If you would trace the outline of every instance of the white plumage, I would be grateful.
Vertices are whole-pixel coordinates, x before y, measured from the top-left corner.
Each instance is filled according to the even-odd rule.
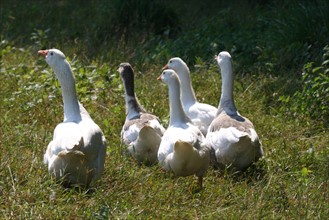
[[[178,57],[174,57],[169,60],[167,64],[162,69],[168,69],[166,68],[172,69],[176,72],[179,77],[181,84],[180,88],[181,94],[180,95],[184,111],[191,120],[201,131],[205,136],[207,133],[207,131],[210,124],[215,117],[217,112],[217,108],[208,104],[197,102],[195,94],[192,85],[190,77],[190,71],[186,63],[182,59]]]
[[[53,70],[61,85],[64,105],[64,121],[56,126],[54,131],[53,140],[49,143],[46,151],[44,155],[44,163],[48,165],[48,172],[57,180],[62,180],[64,184],[73,185],[77,185],[83,187],[87,187],[93,179],[98,179],[101,175],[104,169],[104,165],[106,152],[106,140],[100,128],[91,118],[87,111],[79,102],[77,97],[74,77],[70,65],[65,58],[65,55],[60,51],[56,49],[50,49],[48,50],[41,50],[37,53],[44,55],[46,61]]]
[[[170,117],[170,123],[162,138],[158,153],[158,157],[159,163],[164,170],[173,172],[177,176],[183,176],[196,175],[199,179],[199,188],[202,188],[202,179],[208,167],[210,159],[210,149],[205,143],[205,139],[202,133],[191,121],[186,115],[183,109],[180,98],[180,83],[177,75],[172,69],[164,70],[159,79],[161,79],[164,83],[168,85],[169,91]]]
[[[233,95],[233,72],[232,68],[231,57],[229,53],[224,51],[220,53],[216,58],[221,70],[222,80],[222,92],[217,115],[209,127],[206,138],[209,145],[214,151],[214,158],[212,158],[216,164],[220,167],[230,166],[237,170],[242,170],[246,168],[263,156],[263,152],[261,144],[257,134],[251,121],[240,115],[235,106]]]

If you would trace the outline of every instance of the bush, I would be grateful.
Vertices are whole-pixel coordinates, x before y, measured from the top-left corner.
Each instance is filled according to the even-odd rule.
[[[323,57],[323,61],[321,65],[317,66],[312,62],[305,64],[303,69],[302,76],[302,89],[295,92],[291,99],[290,96],[283,96],[279,99],[287,103],[291,103],[291,110],[296,113],[297,112],[316,120],[322,121],[325,126],[327,126],[329,121],[329,46],[327,45],[324,49]]]

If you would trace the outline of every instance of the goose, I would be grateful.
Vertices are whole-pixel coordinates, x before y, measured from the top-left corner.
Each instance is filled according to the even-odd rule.
[[[47,149],[44,155],[44,163],[48,166],[48,170],[51,176],[57,180],[61,180],[64,185],[84,187],[88,187],[91,181],[99,178],[103,172],[106,152],[106,140],[100,128],[91,118],[87,111],[78,100],[76,92],[75,80],[70,65],[61,51],[57,49],[51,49],[47,50],[39,50],[38,53],[44,56],[47,63],[53,70],[61,85],[64,108],[64,120],[56,126],[53,136],[53,140],[48,144]]]
[[[241,116],[236,108],[233,96],[233,73],[231,60],[231,56],[228,52],[224,51],[214,58],[216,59],[221,71],[222,81],[222,92],[216,117],[212,122],[208,130],[206,138],[209,145],[212,149],[212,160],[218,168],[230,167],[234,170],[242,171],[263,156],[263,151],[261,143],[253,125],[251,121],[245,117]]]
[[[208,128],[210,124],[215,117],[217,112],[217,108],[208,104],[198,102],[196,98],[195,93],[192,86],[190,75],[190,71],[186,63],[179,57],[175,57],[170,59],[166,65],[161,70],[168,69],[172,69],[178,74],[181,84],[180,91],[181,89],[181,99],[183,106],[183,108],[186,114],[196,126],[198,126],[202,133],[206,136]]]
[[[157,154],[161,139],[165,130],[163,126],[160,123],[159,119],[154,115],[146,112],[144,108],[140,104],[135,94],[134,89],[134,74],[133,69],[129,63],[121,63],[118,69],[125,88],[126,114],[126,119],[122,128],[121,133],[121,142],[126,145],[127,145],[129,153],[136,159],[139,164],[143,163],[151,165],[157,162]]]
[[[202,189],[203,176],[204,176],[210,162],[210,149],[206,144],[204,136],[197,126],[196,127],[184,112],[180,98],[180,82],[178,77],[174,70],[168,69],[163,71],[161,75],[157,79],[168,85],[169,93],[170,118],[168,127],[163,136],[159,147],[158,158],[160,166],[166,171],[173,172],[175,176],[189,176],[195,174],[198,178],[198,185],[199,189]]]

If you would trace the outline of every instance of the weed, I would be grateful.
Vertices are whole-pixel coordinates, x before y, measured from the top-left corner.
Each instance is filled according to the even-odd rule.
[[[291,106],[291,110],[296,114],[300,114],[318,120],[323,126],[327,126],[329,121],[329,69],[329,48],[327,45],[324,49],[323,58],[323,63],[319,66],[315,66],[315,62],[312,62],[305,64],[302,75],[302,89],[295,92],[294,96],[281,96],[279,100]]]

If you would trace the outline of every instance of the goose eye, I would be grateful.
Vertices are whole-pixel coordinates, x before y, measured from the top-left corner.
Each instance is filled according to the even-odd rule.
[[[53,52],[51,52],[50,55],[53,55]]]

